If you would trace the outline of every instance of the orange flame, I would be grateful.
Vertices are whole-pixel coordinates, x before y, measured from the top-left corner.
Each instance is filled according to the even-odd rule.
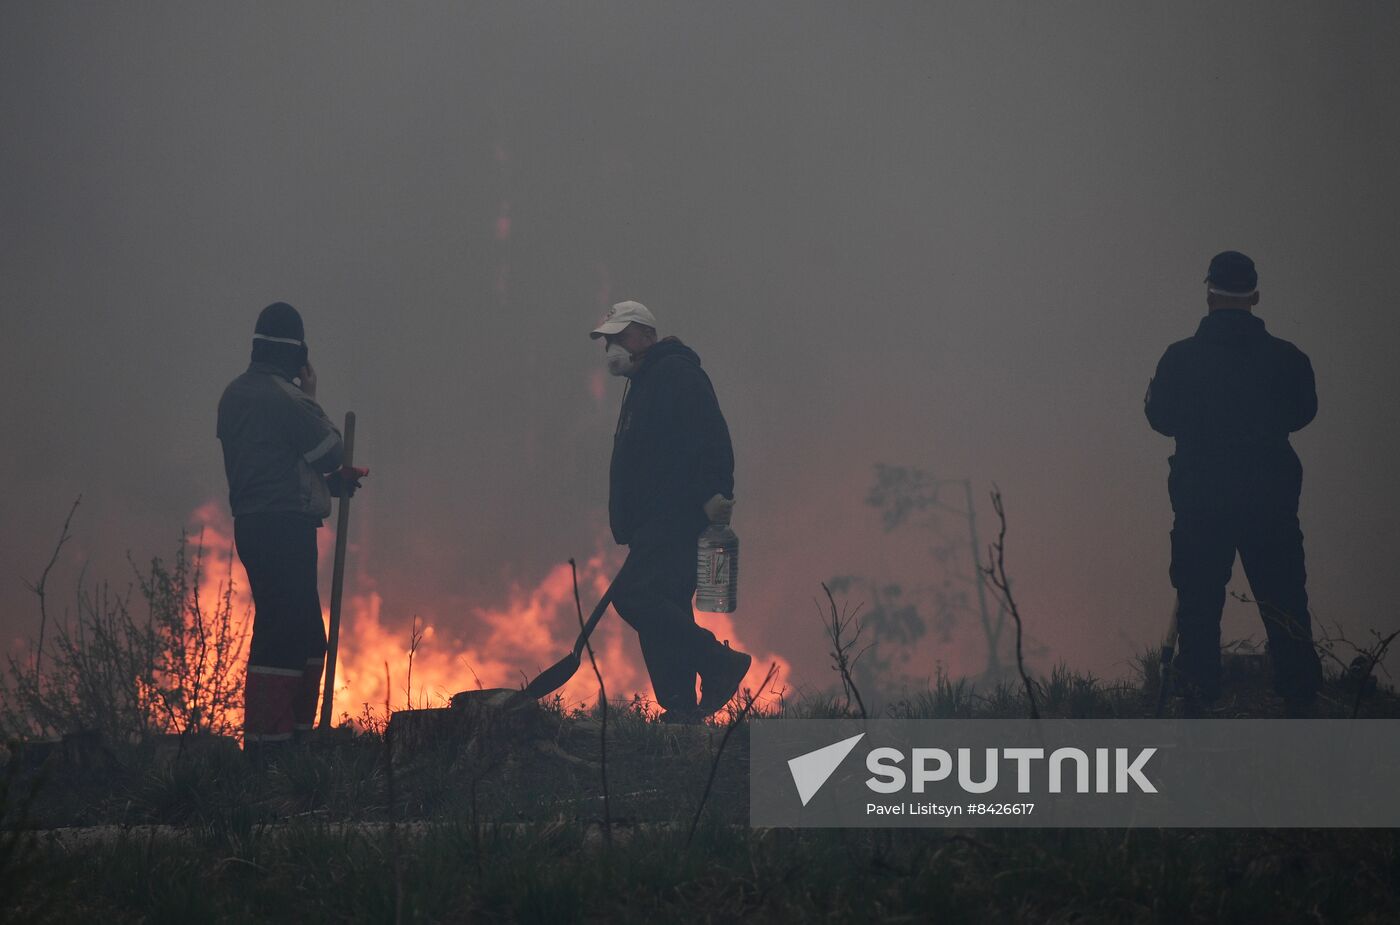
[[[475,608],[468,620],[449,620],[441,613],[385,619],[382,596],[374,590],[346,594],[343,605],[334,707],[337,717],[382,718],[386,703],[390,709],[442,706],[457,691],[476,688],[519,687],[571,650],[580,628],[570,567],[565,563],[553,567],[534,587],[511,586],[503,604]],[[210,501],[193,512],[194,525],[203,530],[205,557],[199,588],[201,607],[209,608],[220,600],[232,566],[234,613],[252,613],[246,574],[234,555],[230,564],[232,525],[221,502]],[[649,702],[653,697],[634,632],[613,614],[601,621],[591,641],[611,701],[639,695]],[[597,553],[577,566],[584,616],[604,593],[621,560],[620,550]],[[565,705],[572,707],[596,701],[597,681],[585,656],[584,664],[561,691]],[[747,650],[736,633],[732,616],[700,613],[698,621],[737,648]],[[776,655],[755,653],[754,665],[744,683],[754,688],[774,661],[784,679],[790,671],[786,660]],[[327,562],[335,540],[333,528],[317,533],[322,562]],[[348,585],[374,586],[368,576],[347,576]],[[329,610],[323,607],[323,619],[329,622]]]
[[[187,599],[179,602],[181,619],[188,631],[195,632],[203,620],[203,645],[187,646],[171,655],[179,661],[184,682],[174,682],[171,664],[157,674],[158,684],[179,686],[187,701],[184,722],[197,715],[191,708],[217,713],[198,717],[200,727],[212,722],[215,731],[241,731],[243,719],[242,674],[245,670],[253,609],[247,576],[234,551],[232,527],[219,502],[209,501],[192,512],[185,539],[187,561],[197,570]],[[152,727],[168,733],[185,732],[179,719],[161,706],[162,699],[156,688],[137,678],[138,697]],[[224,646],[226,650],[222,659],[215,655]],[[227,703],[222,693],[232,695]]]
[[[198,507],[191,515],[191,528],[186,539],[187,545],[202,545],[202,565],[198,590],[200,606],[208,610],[217,605],[231,580],[232,602],[235,614],[252,614],[252,599],[246,573],[234,549],[232,524],[225,513],[221,502],[210,500]]]

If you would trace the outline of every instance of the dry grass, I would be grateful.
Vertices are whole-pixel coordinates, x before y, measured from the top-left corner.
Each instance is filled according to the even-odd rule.
[[[547,704],[531,734],[506,742],[445,742],[414,755],[389,755],[382,722],[287,752],[270,767],[252,765],[229,742],[206,735],[189,735],[173,753],[150,734],[154,703],[132,733],[133,694],[102,712],[65,672],[65,652],[83,640],[85,658],[135,659],[151,637],[93,651],[93,635],[56,632],[45,665],[46,685],[5,706],[14,730],[78,731],[107,714],[98,762],[74,762],[59,747],[10,745],[0,783],[0,916],[30,921],[595,921],[868,920],[1197,922],[1231,920],[1386,922],[1400,920],[1400,834],[1394,831],[988,830],[761,831],[748,828],[748,721],[752,716],[1000,718],[1028,716],[1032,696],[1045,717],[1149,717],[1155,709],[1158,665],[1155,650],[1143,654],[1133,682],[1109,682],[1057,665],[1046,675],[984,688],[940,673],[926,690],[908,691],[881,706],[862,700],[838,665],[845,689],[760,705],[754,696],[706,726],[660,725],[645,700],[620,700],[605,714]],[[1400,717],[1400,698],[1384,686],[1359,698],[1353,680],[1339,670],[1327,680],[1319,715]],[[1242,676],[1226,690],[1221,716],[1277,716],[1282,705],[1255,676]],[[182,619],[189,563],[177,558],[171,570],[154,564],[140,590]],[[106,627],[135,629],[127,597],[88,600]],[[170,711],[187,729],[216,729],[214,709],[190,706]],[[838,654],[853,640],[831,601]],[[40,834],[64,826],[101,826],[83,837]],[[600,782],[606,748],[607,799]]]

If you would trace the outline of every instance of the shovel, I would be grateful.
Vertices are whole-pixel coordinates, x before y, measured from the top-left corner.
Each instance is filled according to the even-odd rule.
[[[331,728],[334,685],[335,680],[348,528],[350,489],[342,478],[338,509],[338,515],[336,535],[324,686],[319,723],[319,728],[326,730]],[[344,425],[342,469],[351,467],[355,433],[355,412],[347,412]]]
[[[571,652],[556,663],[543,671],[523,689],[523,694],[532,699],[539,699],[552,693],[564,685],[577,671],[581,664],[581,655],[592,632],[604,614],[612,600],[613,590],[617,582],[615,577],[585,623]]]

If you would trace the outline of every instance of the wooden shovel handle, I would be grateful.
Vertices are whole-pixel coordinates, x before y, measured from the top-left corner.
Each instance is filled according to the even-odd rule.
[[[334,685],[336,670],[345,560],[348,535],[348,523],[350,499],[350,480],[341,477],[331,596],[325,674],[319,726],[323,729],[330,729],[332,719]],[[343,454],[342,467],[352,466],[355,429],[355,412],[346,412],[343,436]]]

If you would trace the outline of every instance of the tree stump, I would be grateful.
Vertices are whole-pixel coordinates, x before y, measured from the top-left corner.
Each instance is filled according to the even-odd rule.
[[[514,745],[522,745],[548,734],[544,726],[544,715],[537,701],[514,689],[488,689],[462,692],[454,696],[449,707],[398,711],[391,714],[387,732],[396,763],[412,759],[429,752],[454,756],[464,747],[472,747],[475,751],[507,749]]]
[[[391,713],[385,736],[392,745],[396,759],[440,747],[452,738],[452,711],[448,708],[428,708],[400,710]]]
[[[62,735],[61,748],[65,770],[78,772],[105,771],[116,765],[116,758],[105,742],[102,733],[98,730],[86,730]]]
[[[496,735],[528,737],[538,733],[543,714],[538,701],[516,689],[488,689],[460,692],[452,697],[450,710],[456,715],[458,724],[472,735]]]

